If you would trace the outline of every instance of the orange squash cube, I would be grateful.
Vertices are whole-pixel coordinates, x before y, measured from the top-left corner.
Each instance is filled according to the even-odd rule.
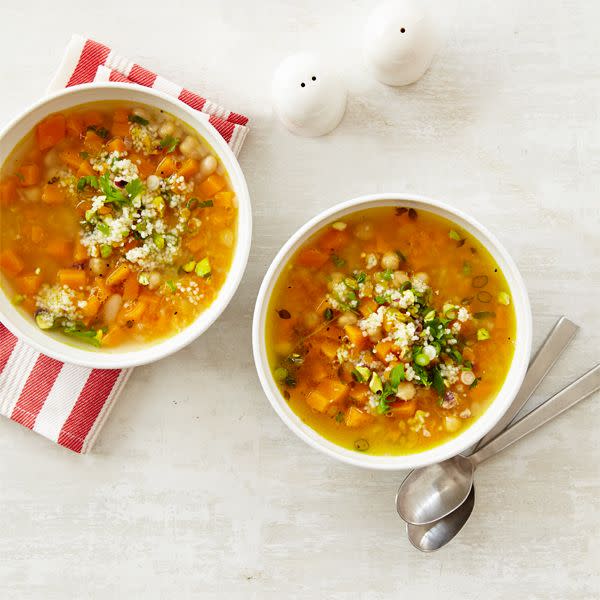
[[[17,185],[18,181],[17,177],[13,176],[4,180],[0,185],[0,206],[7,206],[13,203],[17,200]]]
[[[66,124],[65,117],[60,114],[55,114],[49,116],[39,124],[36,129],[36,136],[38,148],[42,151],[51,148],[61,141],[66,136]]]
[[[346,325],[344,328],[344,332],[351,342],[358,350],[362,350],[366,345],[367,340],[362,331],[358,326],[354,325]]]
[[[199,185],[199,189],[201,194],[206,198],[211,198],[226,187],[226,183],[225,179],[221,176],[217,174],[212,174]]]
[[[36,294],[39,290],[42,284],[42,276],[32,273],[28,274],[19,276],[16,280],[16,287],[18,291],[22,294],[28,295],[32,295]]]
[[[178,174],[186,179],[190,178],[198,172],[200,168],[200,163],[196,159],[190,158],[184,161],[178,171]]]
[[[28,164],[20,167],[17,172],[20,184],[24,187],[32,186],[38,184],[40,180],[41,172],[39,165],[35,164]]]
[[[346,426],[354,428],[360,427],[365,425],[372,421],[373,417],[369,414],[360,410],[360,409],[354,406],[350,406],[346,412],[344,421]]]
[[[57,282],[62,285],[65,285],[74,289],[82,287],[86,284],[87,277],[84,270],[73,268],[65,268],[59,270],[57,273]]]
[[[14,250],[10,249],[5,249],[0,255],[0,268],[8,275],[15,276],[22,272],[25,266],[24,262]]]
[[[112,287],[123,283],[130,273],[130,269],[126,263],[121,263],[110,273],[106,279],[106,286]]]
[[[177,161],[171,155],[167,155],[161,160],[156,169],[156,175],[157,175],[163,178],[168,177],[173,174],[177,172]]]
[[[59,186],[58,183],[45,183],[42,193],[42,201],[47,204],[56,205],[64,203],[65,199],[65,194],[64,189]]]

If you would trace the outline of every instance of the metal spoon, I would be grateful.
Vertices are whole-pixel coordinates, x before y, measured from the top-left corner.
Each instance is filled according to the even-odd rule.
[[[425,525],[443,518],[462,504],[467,497],[473,484],[474,471],[479,464],[541,426],[600,388],[600,364],[592,369],[541,405],[485,446],[470,456],[459,455],[435,465],[413,471],[402,484],[397,501],[397,507],[400,514],[407,523]]]
[[[502,432],[522,408],[579,329],[580,328],[563,315],[557,322],[534,357],[530,364],[520,389],[506,413],[500,421],[482,440],[486,443],[490,441]],[[396,499],[398,513],[403,517],[405,501],[403,495],[405,490],[404,483],[400,486]],[[486,444],[479,442],[474,449]]]

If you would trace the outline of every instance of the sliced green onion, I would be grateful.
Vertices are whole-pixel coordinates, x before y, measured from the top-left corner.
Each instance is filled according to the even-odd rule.
[[[383,386],[380,378],[378,374],[374,372],[369,383],[369,387],[370,389],[374,394],[381,393],[383,389]]]
[[[479,328],[477,331],[477,338],[480,342],[481,341],[487,340],[491,338],[491,336],[488,330],[484,328]]]
[[[277,381],[281,381],[285,380],[288,376],[288,370],[282,367],[277,367],[274,372],[274,376]]]
[[[499,292],[497,299],[500,304],[508,306],[510,303],[510,296],[508,293],[504,292]]]
[[[196,264],[195,268],[195,272],[197,276],[202,277],[208,277],[211,273],[211,268],[210,263],[208,258],[204,258]]]
[[[414,359],[415,363],[420,366],[426,366],[430,363],[430,359],[425,353],[421,352],[421,353],[417,354]]]
[[[457,231],[454,230],[450,230],[449,233],[449,237],[454,240],[456,241],[460,241],[462,239]]]
[[[113,247],[107,244],[103,244],[100,248],[100,253],[102,257],[102,258],[106,258],[110,257],[113,251]]]
[[[195,270],[196,265],[196,261],[192,260],[190,260],[182,266],[182,268],[185,272],[190,273]]]

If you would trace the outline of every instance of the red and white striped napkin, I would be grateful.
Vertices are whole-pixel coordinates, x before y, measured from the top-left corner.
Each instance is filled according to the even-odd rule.
[[[0,414],[26,427],[75,452],[84,453],[90,450],[118,395],[124,386],[132,370],[109,370],[93,369],[62,363],[37,352],[18,339],[0,323]],[[53,91],[66,87],[98,81],[111,81],[128,82],[156,89],[173,96],[195,109],[210,114],[209,120],[237,155],[248,132],[247,117],[230,111],[120,56],[104,45],[75,35],[68,46],[63,61],[48,90]]]

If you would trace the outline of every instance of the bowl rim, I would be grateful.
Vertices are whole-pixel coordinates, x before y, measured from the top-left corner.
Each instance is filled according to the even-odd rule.
[[[72,97],[67,106],[60,108],[48,108],[43,115],[81,105],[107,101],[125,101],[156,106],[156,100],[172,108],[175,116],[185,122],[207,141],[224,164],[235,191],[238,203],[237,237],[230,270],[215,299],[193,322],[175,335],[130,350],[105,352],[83,348],[60,341],[47,334],[38,339],[33,337],[33,325],[16,308],[13,315],[7,314],[6,308],[12,306],[4,287],[0,286],[0,322],[19,339],[44,354],[63,362],[92,368],[107,369],[122,369],[155,362],[178,351],[192,342],[205,332],[221,315],[235,294],[245,272],[250,252],[252,236],[252,207],[245,177],[236,157],[229,146],[211,123],[207,114],[193,109],[176,98],[160,91],[135,84],[119,82],[94,82],[69,87],[43,97],[11,120],[0,132],[0,147],[6,143],[6,138],[16,128],[31,119],[33,114],[66,97]],[[8,158],[22,137],[7,150],[2,163]],[[36,119],[25,127],[29,131],[40,119]]]
[[[528,366],[531,351],[532,335],[532,320],[530,304],[525,284],[515,262],[496,236],[472,217],[460,210],[443,202],[421,195],[408,192],[388,192],[360,196],[337,204],[322,211],[296,230],[280,249],[270,264],[259,289],[253,317],[252,336],[254,361],[262,388],[275,411],[287,426],[299,437],[311,446],[329,456],[348,464],[374,470],[404,470],[422,467],[439,462],[461,453],[475,444],[492,429],[508,409],[520,387]],[[348,214],[380,206],[400,205],[431,212],[456,223],[476,237],[501,267],[509,288],[515,311],[517,332],[514,353],[506,378],[497,395],[482,415],[465,431],[444,443],[422,452],[400,456],[363,454],[345,448],[329,441],[303,422],[291,409],[276,386],[269,367],[265,335],[266,314],[274,286],[283,268],[296,250],[312,235],[327,223],[332,222]]]

